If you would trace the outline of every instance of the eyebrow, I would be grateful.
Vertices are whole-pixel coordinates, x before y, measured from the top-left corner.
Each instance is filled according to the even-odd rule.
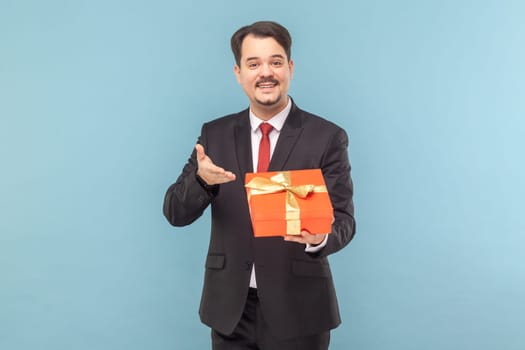
[[[284,56],[280,54],[276,54],[269,56],[272,58],[279,58],[284,59]],[[250,57],[246,58],[246,61],[255,60],[260,58],[261,57],[257,57],[253,56],[255,57]]]

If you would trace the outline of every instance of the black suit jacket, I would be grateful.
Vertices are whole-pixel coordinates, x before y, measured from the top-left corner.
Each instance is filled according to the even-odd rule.
[[[241,316],[247,295],[252,264],[255,264],[258,294],[263,314],[275,337],[286,338],[314,334],[334,328],[340,323],[340,319],[336,296],[327,256],[343,248],[352,238],[355,231],[354,210],[352,198],[353,190],[347,153],[348,139],[345,131],[331,122],[303,111],[294,104],[282,129],[269,166],[269,171],[291,170],[321,168],[334,209],[334,222],[326,246],[316,253],[306,253],[304,244],[283,241],[283,237],[254,238],[252,230],[244,185],[244,173],[253,172],[249,114],[249,110],[217,119],[203,125],[199,140],[214,163],[235,173],[237,177],[235,181],[206,190],[196,179],[197,162],[194,150],[178,179],[167,191],[164,204],[164,214],[172,225],[181,226],[188,225],[201,216],[204,210],[211,204],[212,223],[208,255],[206,261],[203,291],[200,308],[200,316],[203,323],[224,334],[229,334],[233,331]]]

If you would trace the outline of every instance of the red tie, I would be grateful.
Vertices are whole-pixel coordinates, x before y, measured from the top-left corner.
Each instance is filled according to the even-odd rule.
[[[267,123],[262,123],[259,127],[262,133],[262,137],[260,141],[258,156],[257,172],[267,172],[270,161],[270,145],[269,134],[273,128],[271,124]]]

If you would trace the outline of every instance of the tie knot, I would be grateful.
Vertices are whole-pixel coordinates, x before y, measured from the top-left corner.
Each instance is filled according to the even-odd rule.
[[[261,123],[259,127],[263,135],[263,136],[267,136],[273,128],[273,126],[271,124],[267,123]]]

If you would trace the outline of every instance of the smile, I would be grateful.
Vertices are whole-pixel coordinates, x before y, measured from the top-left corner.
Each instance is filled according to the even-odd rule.
[[[268,88],[272,88],[278,85],[278,82],[276,81],[267,81],[263,82],[260,82],[256,84],[256,87],[265,89]]]

